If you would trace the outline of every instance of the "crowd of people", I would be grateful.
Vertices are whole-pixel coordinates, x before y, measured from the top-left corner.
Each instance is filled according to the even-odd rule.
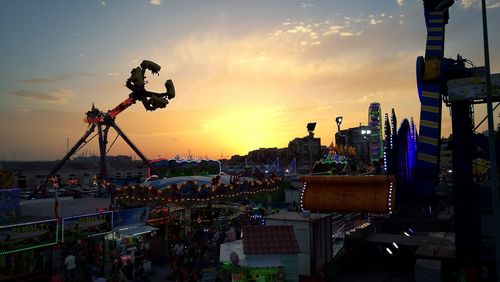
[[[176,235],[174,239],[175,243],[172,248],[171,254],[171,267],[172,271],[170,279],[173,281],[187,282],[196,281],[200,281],[203,275],[202,271],[205,269],[211,268],[216,270],[218,265],[218,250],[220,245],[223,241],[224,236],[220,229],[208,229],[196,228],[195,231],[187,232],[185,236]],[[221,281],[220,273],[216,280],[217,281]]]

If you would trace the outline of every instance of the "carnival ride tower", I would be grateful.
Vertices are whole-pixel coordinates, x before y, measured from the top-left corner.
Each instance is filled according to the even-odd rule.
[[[160,175],[145,156],[133,143],[118,126],[115,121],[116,117],[126,109],[138,101],[142,102],[144,108],[148,111],[154,111],[160,108],[165,108],[169,101],[175,97],[175,89],[172,80],[167,80],[165,83],[166,92],[162,93],[158,93],[150,92],[144,88],[147,83],[145,74],[146,70],[150,70],[154,74],[158,74],[161,68],[159,65],[151,61],[145,60],[136,68],[132,69],[130,78],[127,79],[126,86],[132,91],[129,95],[129,97],[114,108],[105,112],[101,111],[94,106],[87,112],[84,121],[88,124],[88,128],[81,138],[76,142],[68,152],[51,170],[36,191],[39,191],[48,181],[54,177],[56,172],[79,150],[97,135],[98,137],[100,155],[100,187],[105,189],[109,186],[106,169],[106,155],[120,135],[128,145],[155,174]],[[111,127],[117,132],[117,136],[108,148],[108,132]],[[95,130],[98,130],[95,136],[90,137]]]

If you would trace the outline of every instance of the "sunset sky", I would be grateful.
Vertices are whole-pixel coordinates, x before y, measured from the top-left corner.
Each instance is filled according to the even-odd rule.
[[[112,108],[128,97],[129,91],[124,85],[132,70],[144,59],[152,60],[162,66],[159,77],[148,74],[149,83],[146,89],[164,93],[163,82],[172,78],[176,88],[176,96],[166,108],[147,113],[141,104],[136,104],[117,117],[117,124],[149,158],[184,156],[190,151],[193,156],[226,157],[262,147],[286,147],[292,138],[305,136],[307,122],[317,122],[316,135],[322,138],[322,145],[329,145],[336,130],[335,117],[341,114],[344,118],[342,129],[367,123],[367,111],[370,102],[380,102],[384,113],[394,108],[400,121],[405,117],[413,117],[418,126],[420,106],[416,90],[415,73],[415,58],[424,54],[426,32],[421,1],[413,0],[297,1],[289,0],[173,0],[3,1],[0,11],[0,159],[5,160],[53,160],[64,156],[68,137],[70,146],[83,134],[87,126],[82,119],[93,103],[104,111]],[[454,58],[459,52],[478,66],[484,65],[480,1],[459,0],[451,8],[446,33],[445,56]],[[500,0],[489,0],[488,12],[492,73],[500,73]],[[109,153],[132,155],[131,151],[121,139]],[[449,109],[443,111],[443,137],[450,134]],[[476,108],[476,120],[483,119],[485,106]],[[85,148],[98,152],[95,140]],[[110,136],[111,142],[116,134],[112,132]]]

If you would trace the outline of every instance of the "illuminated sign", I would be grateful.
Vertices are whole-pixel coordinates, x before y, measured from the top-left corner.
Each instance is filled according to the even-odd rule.
[[[56,219],[49,219],[51,220],[46,220],[2,226],[0,226],[0,255],[12,253],[37,248],[54,245],[58,243],[58,237],[59,227]]]
[[[486,99],[486,87],[484,74],[467,78],[450,80],[447,82],[448,86],[448,93],[449,101],[454,102],[454,101],[471,100],[479,100]],[[500,98],[500,74],[491,74],[492,93],[492,97],[496,98]]]
[[[69,217],[63,218],[62,223],[62,242],[67,242],[75,240],[81,238],[89,237],[101,235],[111,232],[113,227],[113,211],[104,211],[106,212],[88,214],[84,215],[80,215]]]

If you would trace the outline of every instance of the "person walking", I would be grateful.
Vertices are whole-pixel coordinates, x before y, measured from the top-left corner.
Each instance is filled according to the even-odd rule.
[[[66,277],[68,280],[69,281],[74,281],[75,277],[76,267],[76,259],[73,253],[69,253],[66,257],[64,261],[64,265],[66,269]]]

